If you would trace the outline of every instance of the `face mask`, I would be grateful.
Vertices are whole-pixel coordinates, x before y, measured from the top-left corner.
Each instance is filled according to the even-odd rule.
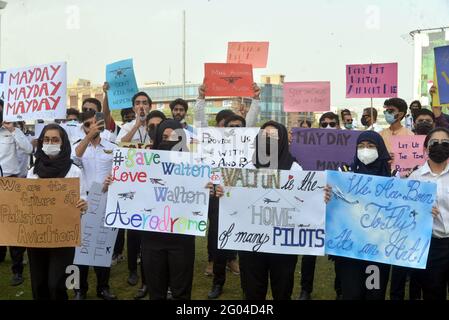
[[[386,122],[391,125],[392,124],[396,122],[396,118],[395,114],[388,113],[384,113]]]
[[[335,127],[331,127],[330,125],[326,125],[328,126],[323,129],[327,129],[336,130],[337,129],[336,125]]]
[[[151,141],[155,141],[156,136],[157,128],[156,126],[151,126],[148,130],[148,134],[151,140]]]
[[[441,144],[435,144],[429,148],[429,158],[436,163],[440,164],[447,160],[449,157],[449,148],[446,147]]]
[[[178,141],[162,141],[159,145],[158,149],[161,150],[170,151],[180,142]]]
[[[370,126],[369,125],[368,122],[367,117],[362,117],[361,120],[362,125],[366,127]]]
[[[61,149],[60,150],[61,146],[60,145],[52,144],[43,144],[42,151],[48,156],[56,156],[60,153]]]
[[[353,124],[346,124],[344,125],[346,129],[350,130],[353,129]]]
[[[357,156],[358,158],[363,164],[368,165],[372,163],[376,160],[378,159],[378,153],[377,149],[376,149],[361,148],[357,150]]]
[[[421,122],[416,125],[415,131],[417,135],[426,135],[433,129],[433,125],[427,122]]]

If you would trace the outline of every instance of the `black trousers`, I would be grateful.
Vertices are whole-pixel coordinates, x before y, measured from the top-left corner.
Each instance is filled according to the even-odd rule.
[[[301,265],[301,290],[308,292],[310,295],[313,291],[313,287],[315,270],[316,262],[316,256],[303,255]]]
[[[113,254],[116,255],[122,254],[123,252],[125,241],[125,229],[119,229],[114,247],[114,249]]]
[[[23,259],[26,248],[22,247],[9,247],[10,255],[12,261],[12,265],[11,270],[13,274],[22,274],[24,268],[23,263]],[[2,246],[1,248],[0,246],[0,262],[2,262],[5,260],[7,251],[7,247],[6,246]]]
[[[405,292],[407,277],[411,278],[410,279],[409,292],[409,300],[417,300],[421,299],[422,295],[422,289],[420,279],[420,274],[421,270],[397,266],[392,266],[391,274],[390,293],[390,300],[403,301],[405,298]]]
[[[146,277],[149,294],[151,300],[166,300],[168,287],[171,288],[173,299],[178,300],[190,300],[192,288],[195,256],[195,237],[186,235],[168,234],[149,232],[143,236],[142,251],[144,271]]]
[[[101,293],[105,289],[109,289],[109,285],[110,273],[111,267],[93,267],[96,274],[97,282],[97,294]],[[89,288],[88,281],[89,266],[82,265],[78,265],[80,272],[80,287],[79,291],[84,294],[86,294]]]
[[[244,271],[242,274],[245,300],[265,300],[268,288],[268,281],[270,280],[272,294],[274,300],[290,300],[294,284],[294,275],[297,259],[297,255],[289,255],[264,253],[244,252],[239,252],[241,266]]]
[[[32,248],[28,248],[28,252],[33,299],[38,300],[68,300],[66,281],[67,276],[66,271],[67,266],[72,265],[75,253],[75,248],[54,248],[50,249]]]
[[[340,277],[343,300],[385,300],[385,296],[390,272],[390,265],[383,264],[360,260],[340,257],[336,257],[335,260],[336,266]],[[366,273],[367,269],[369,265],[377,266],[379,269],[379,289],[367,289],[366,280],[371,275]]]
[[[137,265],[138,267],[137,261],[140,254],[141,258],[141,270],[142,284],[146,284],[145,275],[143,271],[143,256],[141,255],[142,243],[142,238],[145,233],[146,232],[134,230],[127,229],[127,244],[128,264],[128,268],[129,272],[137,272]]]
[[[449,238],[440,239],[432,238],[430,246],[426,269],[421,272],[420,283],[422,284],[423,294],[423,300],[446,300],[447,292],[447,285],[449,278]]]

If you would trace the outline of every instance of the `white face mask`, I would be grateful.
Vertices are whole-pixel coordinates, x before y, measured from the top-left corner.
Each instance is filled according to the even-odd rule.
[[[56,144],[43,144],[42,151],[48,156],[56,156],[60,153],[61,149],[61,146]]]
[[[358,158],[363,164],[368,165],[372,163],[376,160],[378,159],[378,153],[377,149],[371,148],[372,149],[366,148],[359,148],[357,151],[357,156]]]
[[[336,130],[337,130],[337,126],[333,127],[330,126],[330,125],[326,125],[328,126],[323,129]]]

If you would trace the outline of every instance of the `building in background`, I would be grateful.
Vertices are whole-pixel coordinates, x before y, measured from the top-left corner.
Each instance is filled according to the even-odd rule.
[[[92,85],[91,81],[83,79],[78,79],[75,83],[67,86],[67,100],[68,108],[75,108],[81,111],[82,100],[83,101],[88,98],[95,98],[103,102],[104,96],[103,89],[103,85]]]

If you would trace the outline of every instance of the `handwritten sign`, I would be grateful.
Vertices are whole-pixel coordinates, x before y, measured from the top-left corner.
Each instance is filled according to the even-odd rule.
[[[247,64],[235,64],[213,63],[205,63],[205,84],[206,88],[205,95],[207,96],[252,97],[254,93],[252,88],[253,82],[253,73],[251,65]]]
[[[260,129],[258,128],[218,128],[208,127],[198,129],[198,145],[197,152],[203,161],[213,167],[243,168],[252,161],[252,157],[255,150],[254,142]]]
[[[284,112],[303,112],[326,111],[330,111],[330,82],[292,82],[288,83],[284,83],[283,91],[284,99]]]
[[[66,62],[49,64],[31,67],[7,70],[5,80],[5,104],[3,112],[4,120],[12,122],[17,121],[44,119],[44,120],[65,119],[66,115],[66,101],[67,97],[66,92],[67,81],[66,70]]]
[[[0,245],[11,246],[46,248],[73,247],[80,245],[80,210],[76,208],[76,203],[80,199],[79,178],[61,179],[28,179],[0,178]]]
[[[106,67],[106,81],[109,83],[108,98],[109,105],[111,110],[128,108],[132,107],[132,97],[138,92],[138,88],[134,72],[133,63],[133,59],[128,59],[109,64]]]
[[[425,269],[431,239],[433,220],[431,211],[435,201],[436,189],[436,184],[427,182],[364,175],[358,174],[327,171],[327,182],[332,188],[333,197],[327,206],[326,223],[326,254],[420,269]]]
[[[398,63],[387,63],[385,64],[346,65],[346,98],[386,98],[397,97],[398,93]]]
[[[229,42],[228,44],[227,63],[237,63],[250,64],[254,68],[266,68],[268,57],[269,42]]]
[[[74,264],[81,265],[105,267],[111,267],[113,251],[116,240],[118,229],[104,227],[104,221],[106,208],[107,194],[102,192],[102,185],[98,183],[93,183],[88,196],[88,211],[82,216],[81,223],[81,246],[76,248],[75,255]]]
[[[135,149],[127,149],[119,148],[114,150],[113,168],[112,172],[113,182],[109,189],[105,221],[105,226],[110,227],[147,231],[205,236],[209,199],[209,191],[205,187],[210,180],[211,167],[198,162],[192,162],[193,154],[189,153]]]
[[[294,128],[292,134],[291,153],[297,160],[304,170],[324,171],[325,170],[337,170],[344,165],[349,166],[352,164],[356,151],[356,143],[361,131],[343,130],[315,129],[306,129]]]
[[[121,142],[117,145],[122,148],[143,149],[151,149],[151,144],[147,143],[143,143],[137,142],[133,141],[135,142]]]
[[[325,209],[323,189],[325,185],[325,174],[321,172],[259,170],[241,169],[231,169],[221,168],[221,175],[224,182],[225,196],[220,199],[219,220],[219,231],[218,248],[222,249],[288,254],[324,255],[325,235]]]
[[[437,74],[438,88],[439,99],[441,104],[449,104],[449,46],[445,46],[443,47],[439,47],[434,49],[435,57],[435,61]]]
[[[393,136],[389,139],[391,139],[392,150],[395,155],[392,167],[393,170],[397,170],[401,176],[406,176],[410,172],[417,166],[420,166],[424,164],[426,160],[426,155],[424,149],[424,141],[427,136],[416,135],[418,136]]]

